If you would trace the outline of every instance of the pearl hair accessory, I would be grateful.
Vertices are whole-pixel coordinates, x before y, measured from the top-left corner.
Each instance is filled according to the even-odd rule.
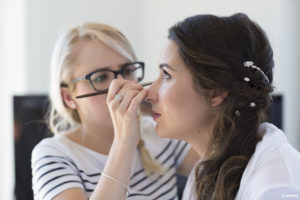
[[[267,76],[266,75],[259,67],[255,66],[253,61],[245,61],[244,63],[244,67],[252,68],[258,71],[262,74],[264,78],[268,83],[270,82]],[[249,105],[251,108],[255,108],[256,107],[256,103],[252,101],[252,103],[251,101]],[[242,79],[246,82],[250,82],[251,81],[249,77],[246,76]],[[238,118],[241,114],[242,113],[238,110],[237,111],[236,109],[235,114]]]
[[[270,82],[268,78],[264,72],[258,67],[254,65],[254,62],[250,61],[245,61],[244,63],[244,67],[249,67],[257,70],[263,75],[265,79],[268,83]],[[246,82],[250,82],[250,78],[248,77],[244,77],[244,81]]]
[[[252,108],[256,107],[256,103],[255,102],[251,102],[250,105],[251,109]]]
[[[248,77],[244,77],[244,81],[246,82],[250,82],[250,78]]]
[[[254,102],[250,102],[249,106],[252,108],[255,108],[256,107],[256,103]],[[235,114],[238,118],[241,114],[242,113],[238,110],[237,111],[236,109]]]

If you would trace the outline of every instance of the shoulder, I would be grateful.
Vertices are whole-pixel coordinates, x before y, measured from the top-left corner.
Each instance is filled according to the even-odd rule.
[[[77,148],[62,135],[55,135],[54,137],[43,139],[40,143],[36,145],[32,152],[31,160],[31,164],[32,170],[33,175],[37,175],[35,174],[42,169],[48,169],[53,166],[58,165],[62,165],[59,167],[64,169],[68,168],[73,171],[76,172],[81,165],[82,156]],[[86,158],[89,155],[87,154]]]
[[[33,175],[42,167],[48,168],[51,164],[56,163],[64,163],[67,165],[71,166],[73,165],[73,161],[66,152],[65,148],[69,148],[65,146],[68,146],[67,142],[63,140],[62,136],[54,136],[54,137],[43,139],[40,143],[36,145],[32,152],[31,161],[31,163]]]
[[[248,165],[252,165],[258,167],[264,166],[268,166],[268,163],[276,163],[280,164],[281,163],[286,165],[287,167],[292,166],[295,164],[299,164],[300,160],[300,153],[288,143],[286,136],[282,131],[273,125],[268,123],[263,123],[260,129],[264,132],[263,138],[257,145],[255,151]],[[276,168],[276,166],[269,166],[273,168]]]
[[[60,155],[64,154],[64,148],[67,144],[66,145],[66,141],[63,140],[62,136],[57,136],[59,135],[43,139],[42,141],[35,146],[32,152],[32,160],[37,160],[41,157],[45,155]]]
[[[65,142],[61,136],[56,136],[44,139],[35,147],[32,153],[32,160],[31,164],[32,168],[32,177],[33,189],[35,198],[40,199],[51,199],[58,194],[67,189],[75,187],[83,189],[82,183],[80,177],[78,177],[78,167],[70,157],[66,154],[64,149],[64,145],[68,145],[66,141]]]
[[[60,146],[61,141],[59,140],[57,136],[52,136],[54,137],[46,138],[44,139],[37,144],[34,148],[32,152],[32,156],[35,158],[36,157],[41,153],[46,152],[44,151],[57,152],[61,149],[60,148],[61,144]]]
[[[261,126],[265,129],[265,134],[262,140],[257,146],[254,154],[249,163],[250,165],[254,164],[253,166],[259,170],[256,171],[263,171],[270,176],[269,179],[274,179],[272,178],[277,177],[281,180],[285,180],[294,183],[294,177],[297,176],[300,180],[300,174],[296,172],[298,172],[297,166],[300,166],[300,153],[287,142],[286,136],[283,132],[272,124],[265,123]],[[277,175],[282,175],[283,177],[276,176]],[[271,173],[277,174],[275,176]]]
[[[300,174],[298,171],[300,164],[300,155],[288,142],[284,133],[272,124],[264,123],[259,130],[264,132],[263,138],[257,145],[255,151],[250,160],[243,174],[241,181],[239,193],[251,195],[257,194],[262,192],[269,188],[288,187],[293,187],[299,190],[300,188]]]

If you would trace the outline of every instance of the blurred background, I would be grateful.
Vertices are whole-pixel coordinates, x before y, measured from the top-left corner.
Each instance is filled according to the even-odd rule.
[[[274,51],[275,67],[275,90],[274,95],[278,96],[280,114],[279,118],[283,128],[293,146],[300,150],[300,81],[299,77],[300,73],[299,65],[300,61],[300,0],[221,0],[139,0],[0,0],[0,131],[0,200],[14,200],[15,180],[16,175],[15,164],[15,152],[21,151],[15,147],[15,143],[20,127],[25,126],[18,122],[22,117],[21,112],[29,113],[35,111],[23,108],[38,107],[40,111],[47,103],[45,97],[48,91],[49,83],[49,70],[51,54],[55,42],[59,35],[73,26],[89,21],[109,24],[119,29],[127,36],[134,48],[139,59],[146,62],[146,74],[145,81],[154,80],[158,74],[158,59],[161,47],[166,39],[168,28],[176,22],[194,14],[205,14],[228,15],[242,11],[264,28],[269,38]],[[31,127],[30,131],[37,130],[43,130],[43,126],[36,128]],[[23,101],[23,99],[35,99],[36,103],[31,101]],[[20,168],[22,172],[22,164]]]

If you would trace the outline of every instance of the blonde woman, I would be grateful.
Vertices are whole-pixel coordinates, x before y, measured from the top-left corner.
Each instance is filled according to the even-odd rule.
[[[136,128],[142,137],[135,146],[130,157],[115,150],[124,147],[119,141],[119,135],[115,131],[107,104],[107,92],[104,91],[109,88],[113,79],[124,79],[128,84],[124,91],[130,93],[130,97],[116,96],[115,99],[125,101],[133,100],[143,88],[138,82],[142,80],[144,75],[144,63],[137,61],[130,44],[123,34],[114,28],[104,24],[89,23],[71,29],[58,40],[52,56],[51,71],[51,89],[50,93],[51,105],[49,120],[50,127],[55,136],[44,140],[36,146],[32,153],[33,188],[35,199],[61,199],[66,200],[89,199],[177,199],[177,184],[176,173],[187,175],[197,159],[196,155],[184,141],[158,138],[155,134],[155,125],[152,119],[138,115],[139,124]],[[128,179],[118,181],[109,175],[109,169],[104,168],[107,162],[112,163],[119,156],[124,156],[125,163],[115,163],[113,167],[128,170]],[[130,192],[126,194],[120,184],[130,186]],[[127,125],[123,125],[122,130],[126,130]],[[141,99],[136,104],[140,106]]]

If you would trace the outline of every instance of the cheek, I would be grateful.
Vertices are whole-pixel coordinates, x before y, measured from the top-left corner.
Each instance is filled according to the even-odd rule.
[[[106,93],[105,95],[101,95],[90,97],[89,101],[88,103],[92,106],[90,107],[94,107],[94,110],[98,112],[105,111],[103,110],[107,111],[106,110],[108,111],[108,106],[106,102],[107,97]]]
[[[188,135],[183,133],[194,133],[198,131],[207,125],[211,119],[211,113],[208,105],[204,96],[199,95],[192,90],[190,91],[186,89],[177,87],[165,87],[160,90],[160,97],[162,108],[163,116],[162,122],[157,124],[160,125],[157,130],[159,135],[165,137],[173,137],[179,139],[183,139]]]
[[[95,91],[92,87],[88,81],[83,81],[85,82],[78,82],[74,90],[74,92],[76,95],[77,96],[81,95],[95,92]]]
[[[163,114],[169,113],[169,111],[172,107],[172,94],[170,92],[170,87],[163,86],[161,87],[160,87],[158,92],[160,108],[160,112],[163,112]]]
[[[170,86],[168,87],[162,87],[159,93],[160,97],[160,111],[162,115],[162,118],[158,120],[159,129],[157,131],[159,135],[165,137],[169,137],[180,138],[180,134],[186,127],[190,121],[188,118],[190,117],[190,111],[192,110],[187,104],[188,100],[189,102],[189,97],[183,96],[179,88],[174,86]]]
[[[184,108],[187,101],[188,97],[182,95],[182,92],[180,88],[170,84],[171,85],[165,85],[161,87],[159,91],[160,101],[163,106],[163,110],[165,114],[173,113],[174,114],[179,114],[186,110],[185,109],[183,109]]]
[[[106,103],[106,96],[108,95],[100,95],[98,96],[88,97],[79,101],[79,105],[81,113],[87,118],[92,118],[96,120],[104,120],[110,117],[108,107]]]

